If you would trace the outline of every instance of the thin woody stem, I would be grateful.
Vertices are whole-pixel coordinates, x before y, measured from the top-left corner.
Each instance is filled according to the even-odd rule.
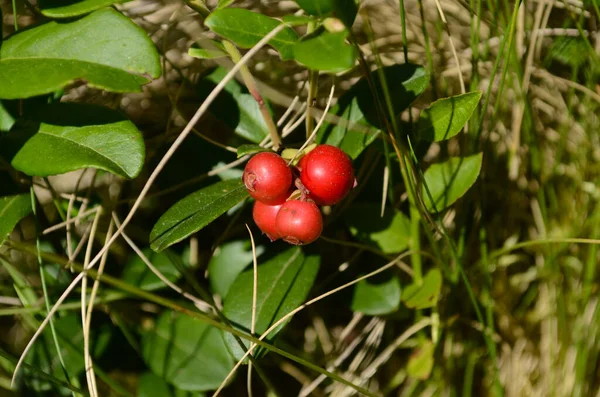
[[[276,124],[274,122],[264,99],[260,93],[255,79],[246,65],[243,65],[240,69],[240,73],[245,83],[248,90],[259,106],[260,111],[267,125],[273,146],[274,151],[278,151],[281,145],[281,139],[277,130]],[[236,46],[229,42],[230,41],[223,40],[223,44],[232,61],[237,64],[241,59],[241,55]]]

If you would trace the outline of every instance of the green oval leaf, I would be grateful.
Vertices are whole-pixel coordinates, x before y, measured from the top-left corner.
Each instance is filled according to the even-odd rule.
[[[155,251],[160,251],[184,239],[197,232],[249,196],[246,189],[240,179],[222,181],[193,193],[187,196],[168,209],[160,218],[154,226],[150,234],[150,240],[151,248]]]
[[[358,9],[356,2],[353,0],[296,0],[296,2],[306,13],[321,17],[321,18],[333,15],[335,17],[339,19],[349,28],[353,25]]]
[[[181,390],[192,391],[215,390],[228,374],[233,366],[231,358],[218,329],[214,328],[199,320],[185,315],[170,311],[162,312],[153,330],[143,333],[141,343],[143,359],[153,372]]]
[[[205,25],[213,31],[223,37],[233,42],[241,48],[251,48],[281,23],[280,21],[262,14],[239,8],[223,8],[213,11],[205,21]],[[290,60],[293,56],[292,49],[298,40],[298,36],[293,29],[286,27],[282,31],[269,41],[269,44],[275,48],[280,54],[282,60]]]
[[[340,97],[336,106],[332,109],[332,113],[347,121],[367,127],[364,132],[352,130],[348,124],[324,124],[317,137],[318,143],[325,143],[340,147],[352,158],[356,159],[368,145],[372,143],[378,135],[383,127],[377,113],[375,97],[367,78],[363,77],[348,91]],[[382,68],[390,92],[392,96],[392,103],[394,112],[397,116],[408,107],[427,87],[429,80],[426,70],[422,66],[411,64],[402,64]],[[380,78],[378,72],[374,71],[371,76],[375,85],[378,98],[384,99]]]
[[[311,37],[296,44],[293,48],[293,53],[296,60],[310,69],[336,73],[345,71],[353,67],[356,59],[356,51],[354,47],[346,43],[345,39],[347,35],[346,31],[335,33],[324,31],[316,36]]]
[[[234,131],[237,135],[255,143],[260,143],[269,133],[266,123],[262,115],[258,104],[254,98],[236,81],[232,80],[225,87],[225,88],[212,104],[210,110],[217,118],[221,120]],[[203,98],[207,97],[214,87],[223,79],[227,72],[224,68],[218,67],[207,76],[199,82],[198,87],[199,94]]]
[[[215,40],[201,40],[200,43],[202,47],[195,46],[191,47],[188,51],[188,55],[200,59],[215,59],[225,57],[229,56],[228,55],[225,50],[223,45],[219,42]]]
[[[249,240],[239,240],[226,243],[218,247],[210,261],[208,267],[209,279],[212,291],[219,294],[223,298],[225,298],[231,286],[239,274],[249,265],[253,262],[253,256],[251,246]],[[263,246],[256,247],[257,256],[259,256],[265,251]]]
[[[271,149],[262,147],[258,145],[246,144],[242,145],[240,145],[237,149],[237,157],[239,158],[244,156],[258,153],[263,152],[269,152],[273,151]]]
[[[156,276],[139,256],[135,255],[125,266],[121,276],[121,280],[144,290],[150,291],[166,287],[168,286]],[[174,253],[170,253],[166,250],[160,253],[157,253],[148,248],[141,250],[158,271],[159,270],[170,282],[176,282],[181,276],[178,266],[174,262],[176,256]]]
[[[481,91],[477,91],[446,98],[440,99],[431,104],[429,108],[424,110],[421,114],[418,123],[417,138],[428,141],[441,141],[449,139],[458,134],[470,119],[480,100],[482,93]]]
[[[421,283],[413,283],[404,289],[402,299],[408,308],[417,309],[423,309],[432,307],[436,305],[441,290],[442,280],[441,272],[437,269],[432,269],[426,274]]]
[[[160,377],[150,372],[146,372],[140,376],[138,383],[137,397],[204,397],[206,394],[199,392],[187,392],[173,387],[169,385]]]
[[[69,18],[87,14],[98,9],[112,5],[112,4],[127,1],[125,0],[47,0],[39,0],[38,5],[42,14],[50,18]]]
[[[434,363],[434,356],[435,346],[432,341],[427,340],[411,354],[407,366],[407,373],[412,377],[423,380],[429,379]]]
[[[140,173],[145,157],[145,146],[141,135],[136,126],[119,112],[95,105],[72,103],[59,103],[38,107],[27,113],[24,117],[4,138],[0,150],[6,157],[11,159],[11,164],[18,170],[32,176],[43,176],[54,175],[88,167],[102,169],[127,178],[134,178]]]
[[[5,241],[11,232],[21,219],[27,216],[32,211],[30,194],[22,194],[20,195],[0,197],[0,247]]]
[[[373,316],[389,314],[394,312],[399,308],[401,297],[401,287],[398,278],[390,274],[386,279],[368,279],[360,281],[355,287],[352,299],[351,307],[353,311]]]
[[[304,302],[313,284],[319,269],[320,260],[318,256],[305,257],[300,249],[296,247],[287,250],[264,263],[258,266],[258,290],[255,333],[259,335],[265,332],[270,326]],[[223,312],[236,328],[249,332],[251,328],[253,283],[253,269],[249,269],[238,276],[232,285],[224,302]],[[236,359],[240,359],[244,353],[235,338],[229,333],[225,333],[224,338],[228,347]],[[272,341],[275,335],[285,326],[285,322],[269,334],[267,340]],[[244,342],[247,349],[250,343]]]
[[[89,86],[117,92],[140,91],[140,86],[150,81],[142,74],[154,78],[158,77],[161,71],[159,57],[154,45],[143,30],[126,17],[110,7],[96,11],[77,21],[64,23],[50,22],[16,34],[4,41],[0,49],[0,98],[24,98],[53,92],[77,80],[84,80]]]
[[[410,224],[410,220],[402,213],[394,209],[387,208],[382,218],[380,215],[380,205],[369,203],[355,203],[345,211],[344,218],[353,236],[362,242],[385,253],[397,253],[407,248],[411,237]]]
[[[422,192],[423,199],[427,208],[430,212],[441,211],[449,207],[467,192],[471,186],[475,183],[480,173],[482,162],[482,152],[468,157],[458,157],[452,158],[443,163],[435,164],[428,168],[424,174],[425,181],[433,202],[423,185]]]

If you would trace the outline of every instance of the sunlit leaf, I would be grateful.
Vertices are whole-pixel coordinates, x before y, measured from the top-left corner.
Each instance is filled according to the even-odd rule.
[[[482,94],[481,90],[469,93],[441,99],[431,104],[429,108],[424,110],[421,114],[418,123],[418,129],[416,134],[419,139],[430,141],[440,141],[449,139],[459,133],[471,117],[478,104]]]
[[[428,168],[424,174],[425,183],[429,192],[429,194],[423,185],[422,191],[423,199],[428,210],[432,212],[436,210],[441,211],[449,207],[467,192],[471,186],[475,183],[479,175],[481,168],[483,155],[480,153],[466,157],[456,157],[439,164],[435,164]]]

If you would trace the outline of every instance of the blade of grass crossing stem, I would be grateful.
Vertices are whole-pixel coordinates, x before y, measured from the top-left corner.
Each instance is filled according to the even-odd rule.
[[[489,269],[487,240],[485,228],[480,228],[480,247],[482,272],[485,276],[485,282],[483,288],[483,297],[486,313],[486,327],[489,331],[490,337],[495,333],[493,305],[492,299],[493,299],[491,291],[492,285],[492,279]],[[491,343],[490,357],[492,362],[494,363],[494,386],[497,396],[499,397],[503,395],[503,391],[499,376],[499,369],[497,365],[497,352],[495,343]]]
[[[257,261],[256,248],[253,236],[250,227],[246,223],[246,227],[250,236],[252,250],[253,260],[253,286],[252,305],[252,309],[251,328],[250,332],[252,336],[255,336],[256,311],[257,309],[257,294],[258,276]],[[251,397],[253,396],[252,392],[251,375],[252,365],[251,361],[248,365],[247,382],[247,386],[248,396]]]
[[[422,0],[417,0],[417,1],[421,23],[421,30],[423,35],[423,39],[425,46],[425,50],[427,62],[430,78],[432,83],[431,86],[433,95],[432,100],[434,101],[438,99],[439,95],[437,91],[437,82],[436,75],[433,71],[433,58],[430,46],[429,32],[428,32],[426,20],[424,12],[423,4]]]
[[[295,362],[306,367],[311,370],[324,375],[335,381],[350,387],[362,394],[372,397],[377,397],[376,395],[336,374],[322,368],[309,361],[295,355],[263,341],[244,332],[233,328],[218,321],[201,312],[190,310],[182,306],[171,300],[147,291],[142,290],[118,279],[104,274],[100,276],[92,267],[86,271],[89,278],[98,278],[107,284],[136,296],[165,307],[182,313],[203,321],[209,325],[247,340],[274,353],[278,354]],[[35,248],[28,244],[9,240],[6,244],[14,249],[24,252],[35,253]],[[41,255],[44,259],[64,265],[68,264],[68,260],[58,255],[42,251]],[[72,262],[73,268],[80,272],[84,271],[83,266],[76,262]],[[367,276],[372,276],[376,274],[374,271]],[[355,283],[349,283],[343,287],[347,287]],[[383,271],[387,267],[383,267],[378,270]],[[364,276],[359,279],[357,281],[365,278]],[[335,292],[340,291],[339,287]],[[270,330],[264,334],[266,336]]]
[[[34,223],[36,239],[36,254],[40,275],[40,281],[42,286],[44,301],[46,308],[46,314],[50,312],[50,304],[47,286],[45,278],[43,262],[41,256],[41,246],[39,236],[39,224],[37,216],[37,209],[35,192],[34,192],[33,183],[30,187],[30,192],[32,211],[34,218]],[[72,384],[71,380],[66,367],[54,325],[54,321],[50,321],[50,326],[52,337],[57,353],[58,358],[67,383]],[[71,394],[75,397],[75,393],[73,390]]]
[[[519,7],[521,3],[521,0],[519,0],[515,3],[509,29],[509,34],[504,36],[501,43],[500,48],[493,67],[492,72],[489,78],[490,83],[486,92],[484,103],[479,118],[479,125],[476,132],[474,142],[477,148],[480,146],[480,139],[487,110],[490,100],[495,78],[503,53],[504,53],[507,42],[512,42],[514,34]]]

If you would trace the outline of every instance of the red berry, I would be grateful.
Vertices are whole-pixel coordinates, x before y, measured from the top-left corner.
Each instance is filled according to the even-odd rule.
[[[320,205],[332,205],[337,203],[343,199],[353,187],[355,179],[352,163],[348,155],[338,148],[330,145],[319,145],[305,156],[306,160],[302,167],[300,177],[304,186],[310,193],[310,198]]]
[[[292,173],[286,162],[277,154],[270,152],[264,152],[254,155],[247,164],[242,179],[250,195],[257,200],[270,205],[280,204],[287,199],[292,182]]]
[[[308,244],[316,240],[321,234],[323,227],[323,220],[319,209],[316,204],[311,201],[290,200],[284,203],[277,214],[276,221],[276,229],[279,236],[285,241],[291,244],[297,245]]]
[[[306,162],[308,157],[308,155],[304,155],[299,161],[296,168],[300,171],[306,166]]]
[[[272,241],[279,239],[279,235],[276,229],[276,217],[279,211],[283,204],[273,205],[265,204],[259,201],[255,201],[253,208],[253,217],[254,221],[261,231]]]

